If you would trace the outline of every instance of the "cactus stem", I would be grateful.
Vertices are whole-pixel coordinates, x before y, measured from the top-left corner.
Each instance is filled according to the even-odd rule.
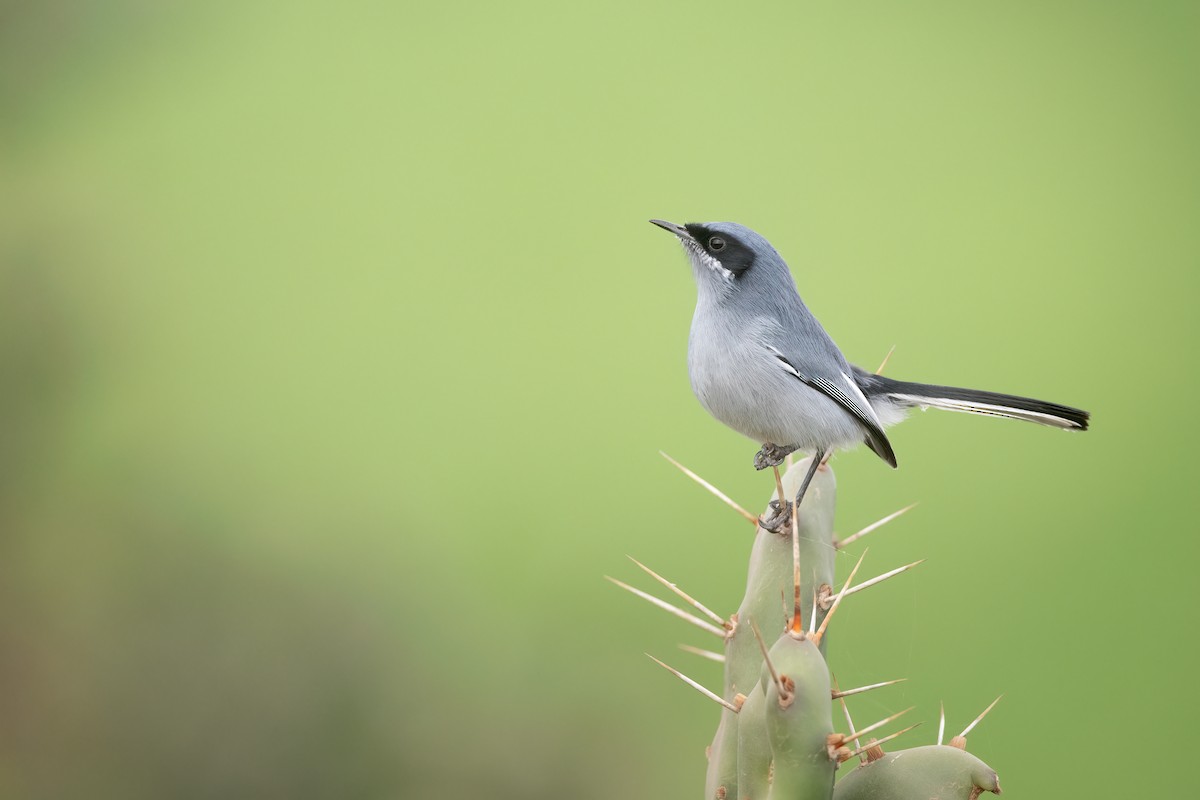
[[[911,706],[884,719],[878,721],[861,730],[850,733],[843,736],[843,740],[859,739],[867,734],[872,732],[902,716],[915,708],[915,706]]]
[[[890,686],[908,680],[904,678],[901,678],[863,686],[847,690],[835,690],[832,694],[832,698],[837,699],[863,693],[879,688]]]
[[[916,507],[919,503],[913,503],[901,509],[900,509],[869,525],[852,535],[843,540],[836,542],[835,545],[838,549],[842,549],[861,538],[871,533],[907,512]]]
[[[896,348],[894,343],[875,372],[878,375],[882,373],[888,363]]]
[[[762,636],[757,624],[752,621],[751,626],[764,660],[766,666],[773,681],[779,689],[781,697],[788,693],[785,685],[781,680],[779,675],[774,665],[769,656],[768,649]]]
[[[726,631],[711,624],[656,597],[609,576],[604,576],[607,580],[654,605],[690,623],[723,639],[726,637]]]
[[[699,648],[684,644],[679,644],[678,647],[682,650],[718,663],[724,663],[726,659],[723,654]]]
[[[937,739],[937,743],[939,746],[943,743],[945,727],[945,718],[944,701],[940,701],[940,709],[939,726]]]
[[[1000,695],[971,723],[956,737],[964,739],[964,750],[965,748],[965,738],[976,726],[998,703],[1002,699],[1003,695]]]
[[[845,591],[846,596],[849,596],[878,584],[890,578],[900,574],[914,567],[923,563],[926,559],[919,560],[895,569],[863,582],[852,587]],[[833,601],[827,598],[822,602],[831,604]]]
[[[923,723],[917,723],[913,725],[877,740],[873,740],[866,745],[862,746],[842,757],[839,755],[839,761],[843,762],[852,758],[860,755],[868,750],[875,748],[883,749],[880,746],[884,743],[892,740],[920,726]]]
[[[740,506],[736,502],[698,475],[675,460],[660,449],[660,454],[685,474],[738,513],[749,522],[757,528],[758,524],[758,518]]]
[[[650,659],[705,696],[737,714],[741,708],[741,702],[735,703],[726,700],[676,669],[666,664],[648,653],[645,653]],[[744,703],[744,695],[738,694],[735,699],[740,698]]]
[[[683,591],[674,583],[669,581],[631,556],[627,556],[633,563],[685,601],[723,628],[728,628],[728,621],[718,615]]]
[[[864,560],[867,550],[864,550],[858,561],[848,577],[841,591],[834,600],[820,626],[814,633],[812,637],[814,642],[819,645],[821,639],[829,623],[841,602],[846,595],[854,577]],[[814,609],[815,607],[815,596],[814,598]]]

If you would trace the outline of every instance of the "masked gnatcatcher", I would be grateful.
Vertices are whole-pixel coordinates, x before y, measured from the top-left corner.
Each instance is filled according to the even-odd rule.
[[[833,450],[864,443],[893,468],[897,459],[883,428],[903,419],[912,407],[930,407],[1024,420],[1069,430],[1087,430],[1090,413],[1083,410],[1029,398],[977,390],[893,380],[849,364],[843,354],[801,300],[786,262],[763,236],[741,225],[729,222],[677,224],[655,219],[650,221],[678,236],[690,261],[699,292],[689,338],[688,363],[692,389],[706,410],[720,422],[763,445],[754,460],[755,468],[777,467],[791,451],[813,452],[813,459],[796,497],[797,508],[818,466]]]

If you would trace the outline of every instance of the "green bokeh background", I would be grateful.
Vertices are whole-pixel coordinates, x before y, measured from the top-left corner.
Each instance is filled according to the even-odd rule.
[[[0,5],[0,796],[19,798],[303,797],[698,798],[716,710],[645,660],[646,649],[716,686],[719,668],[674,649],[705,638],[607,586],[602,573],[637,580],[629,552],[726,613],[737,607],[750,537],[740,520],[662,461],[662,448],[756,510],[769,498],[770,479],[749,469],[754,446],[710,420],[690,395],[683,352],[695,292],[680,248],[645,219],[742,221],[765,233],[789,260],[805,298],[850,358],[871,368],[896,344],[888,374],[1038,395],[1092,409],[1095,429],[1084,436],[950,414],[920,414],[892,434],[902,467],[893,473],[864,448],[836,459],[843,533],[916,500],[920,507],[874,539],[864,575],[927,556],[920,571],[846,604],[831,649],[842,684],[911,678],[852,706],[863,722],[915,703],[925,724],[908,742],[931,741],[940,699],[956,732],[1001,691],[1006,698],[970,741],[1015,797],[1152,797],[1182,784],[1173,748],[1194,740],[1195,674],[1194,348],[1200,225],[1200,14],[1191,2],[479,4],[44,2]]]

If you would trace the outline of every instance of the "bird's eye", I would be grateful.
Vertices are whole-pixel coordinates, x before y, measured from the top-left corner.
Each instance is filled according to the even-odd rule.
[[[708,248],[715,252],[723,250],[726,245],[725,241],[719,237],[713,237],[708,240]]]

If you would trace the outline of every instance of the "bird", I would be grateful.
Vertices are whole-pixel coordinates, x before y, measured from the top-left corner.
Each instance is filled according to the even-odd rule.
[[[941,385],[895,380],[852,365],[800,297],[788,264],[766,238],[742,224],[727,222],[677,224],[654,218],[650,222],[676,235],[687,255],[697,286],[697,300],[688,342],[688,369],[691,386],[700,403],[717,421],[763,445],[754,458],[755,469],[777,468],[792,451],[810,452],[814,455],[794,501],[797,509],[819,465],[835,451],[864,444],[893,469],[898,459],[884,429],[904,419],[912,408],[934,408],[1029,421],[1070,431],[1083,431],[1089,427],[1090,413],[1073,407],[1015,395]]]

